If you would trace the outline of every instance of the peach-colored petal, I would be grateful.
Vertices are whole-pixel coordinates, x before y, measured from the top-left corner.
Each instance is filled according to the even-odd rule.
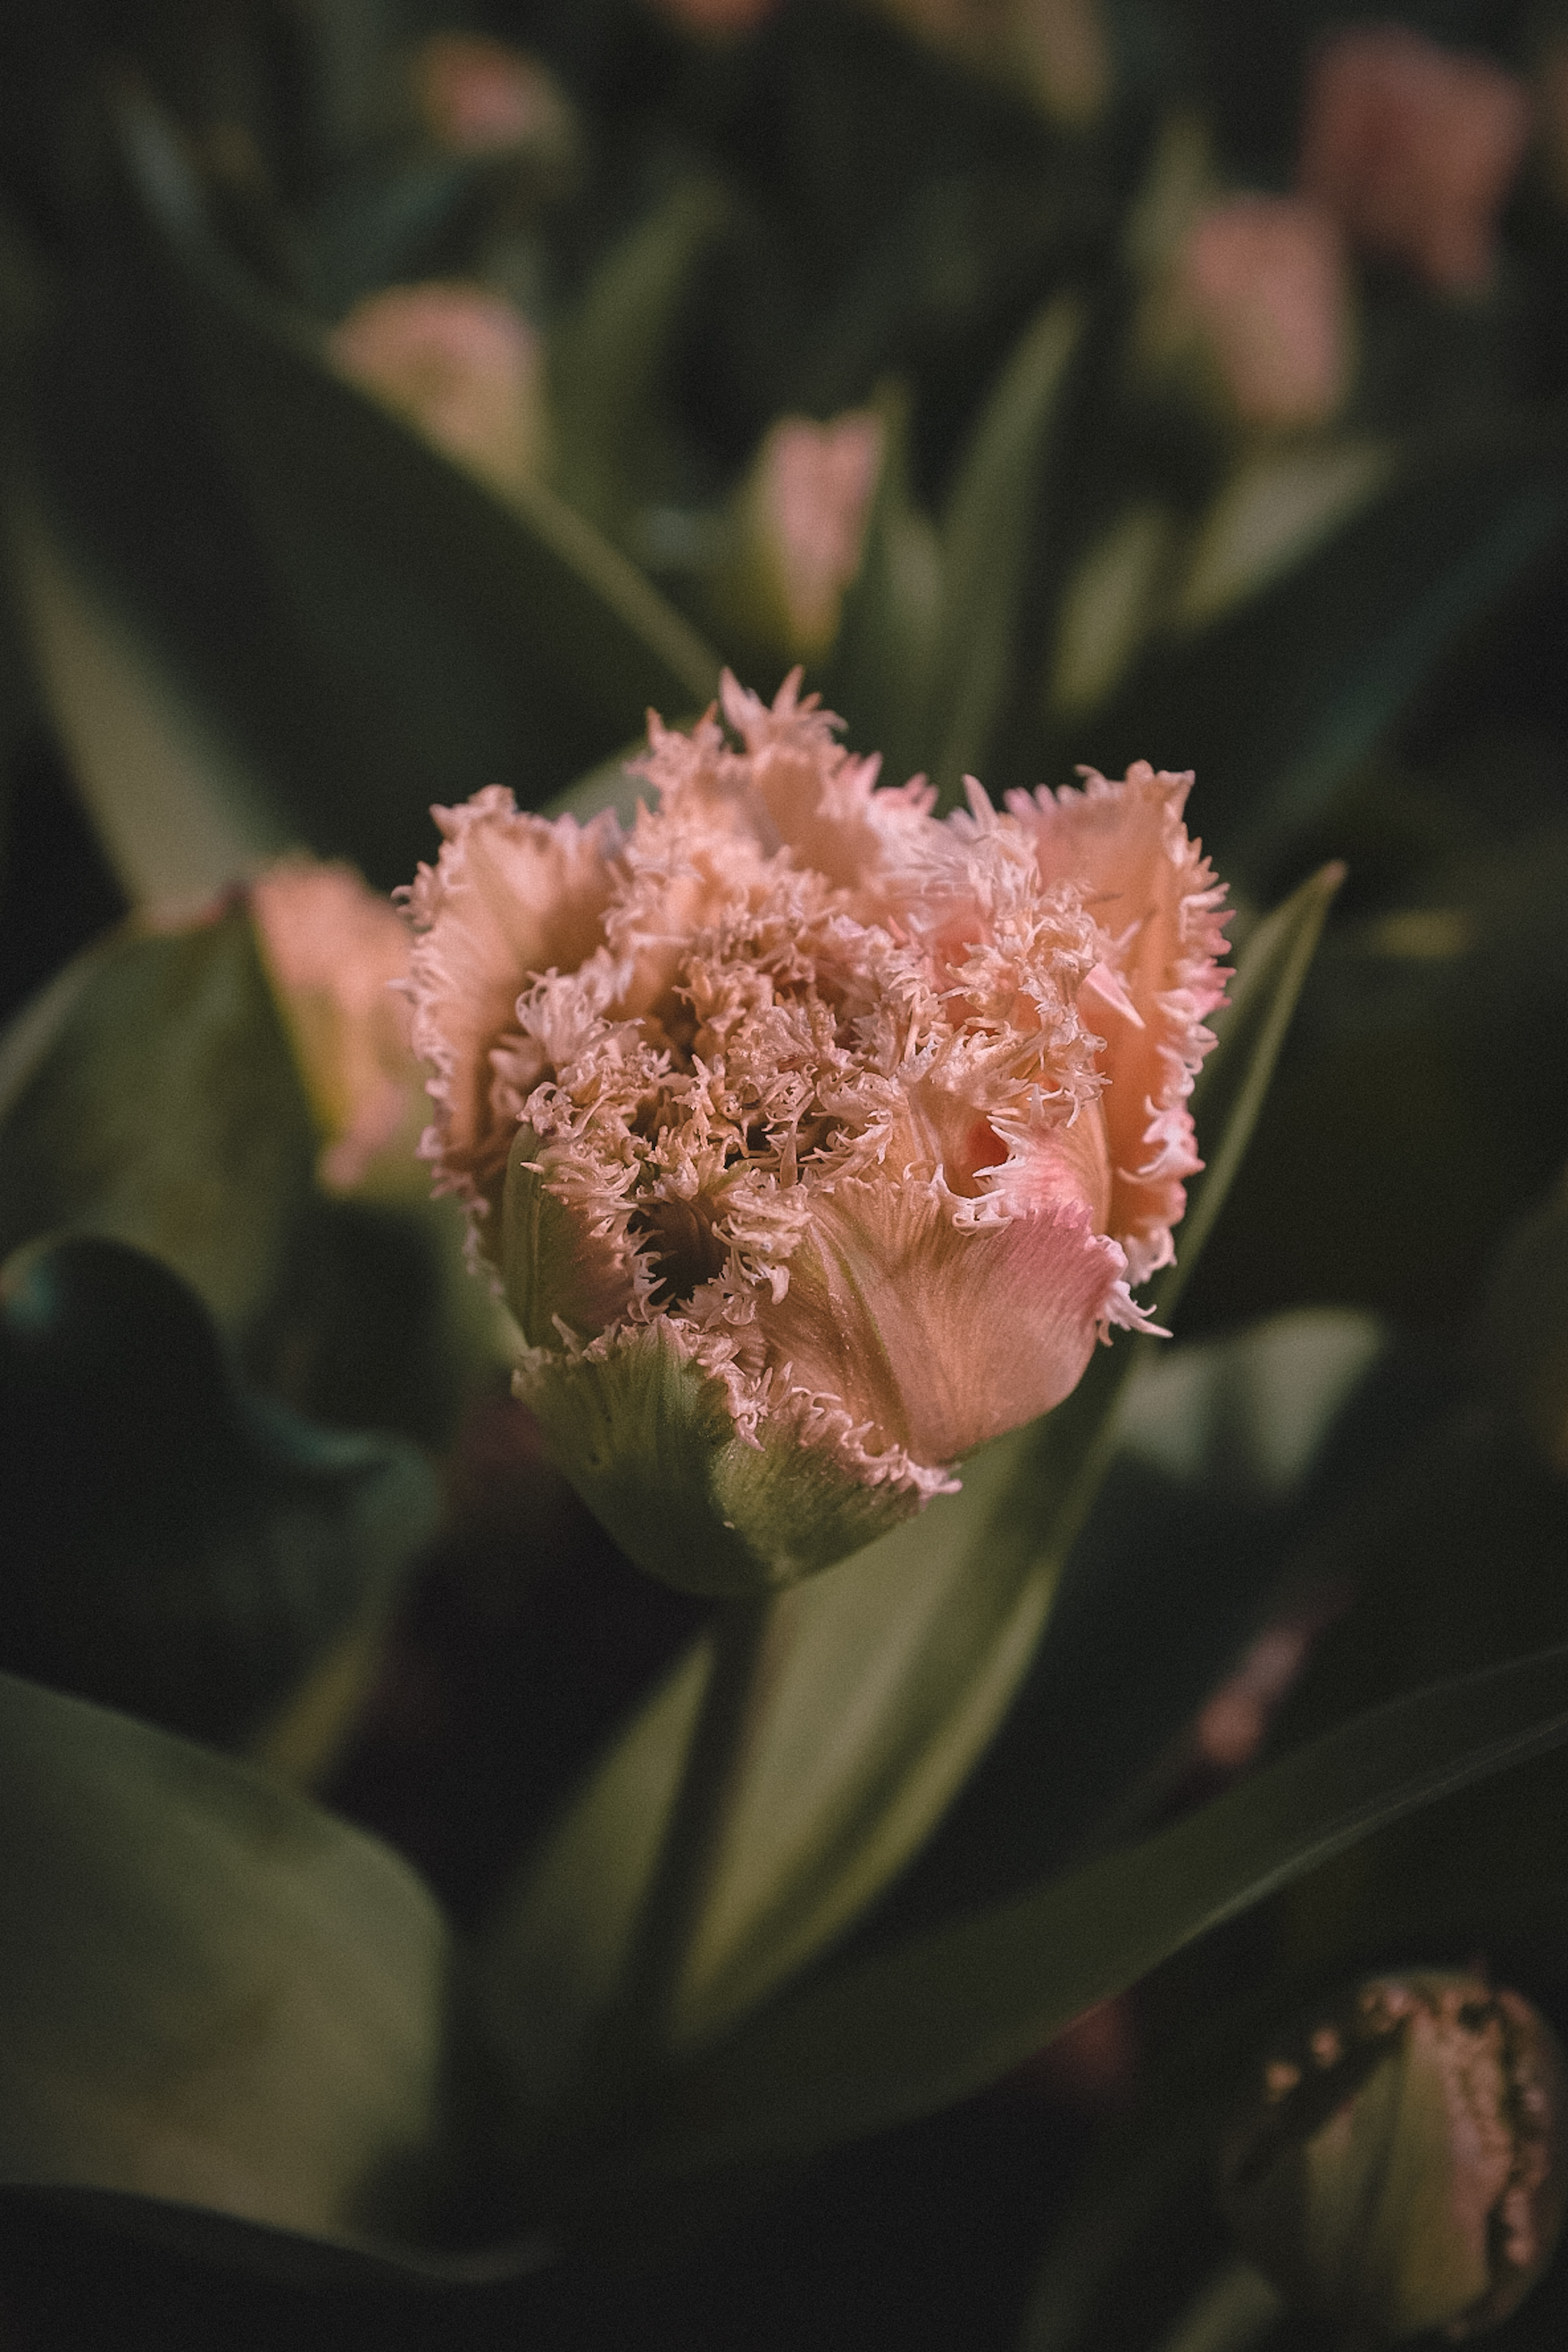
[[[352,867],[297,856],[278,862],[253,883],[249,896],[263,955],[287,1024],[304,1079],[324,1140],[319,1173],[330,1190],[353,1190],[408,1122],[411,1101],[417,1100],[419,1072],[411,1044],[409,1006],[402,992],[410,962],[407,932],[390,902],[372,892]]]
[[[947,1203],[927,1188],[862,1181],[839,1187],[816,1202],[809,1232],[790,1261],[790,1285],[782,1301],[758,1305],[758,1326],[792,1409],[842,1412],[838,1439],[869,1462],[887,1454],[923,1465],[945,1465],[1058,1403],[1078,1383],[1100,1332],[1115,1313],[1125,1265],[1120,1249],[1094,1230],[1090,1211],[1068,1181],[1058,1202],[977,1228],[961,1228]]]
[[[1492,273],[1498,217],[1522,158],[1531,126],[1530,95],[1523,82],[1483,57],[1445,49],[1407,26],[1385,25],[1347,29],[1325,40],[1310,67],[1299,170],[1301,189],[1334,213],[1351,235],[1373,250],[1404,261],[1447,292],[1466,293],[1484,289]]]
[[[1083,788],[1009,795],[1009,808],[1032,833],[1042,873],[1049,881],[1073,877],[1111,941],[1105,967],[1089,973],[1080,1000],[1088,1024],[1104,1038],[1103,1065],[1112,1078],[1102,1099],[1113,1173],[1107,1229],[1127,1254],[1129,1281],[1135,1287],[1174,1256],[1171,1230],[1186,1211],[1185,1178],[1200,1169],[1187,1101],[1197,1070],[1212,1041],[1206,1020],[1224,1001],[1222,887],[1181,821],[1192,777],[1155,771],[1140,761],[1120,783],[1086,772]]]
[[[438,1184],[477,1203],[497,1199],[527,1094],[541,1074],[543,1059],[518,1026],[517,997],[540,972],[574,972],[598,946],[620,849],[620,830],[609,814],[580,828],[570,816],[551,822],[517,811],[511,793],[493,785],[460,807],[432,811],[444,839],[435,867],[423,865],[405,898],[415,938],[410,959],[414,1046],[434,1071],[428,1086],[437,1114],[423,1148],[438,1164]]]

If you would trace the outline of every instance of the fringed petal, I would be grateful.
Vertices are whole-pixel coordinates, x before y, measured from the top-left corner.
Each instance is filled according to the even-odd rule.
[[[410,961],[413,1045],[433,1071],[427,1086],[437,1113],[421,1148],[437,1163],[437,1189],[456,1191],[476,1209],[490,1209],[498,1199],[508,1150],[528,1095],[544,1066],[520,1032],[517,998],[547,971],[573,971],[600,946],[604,915],[619,869],[622,835],[608,813],[581,828],[569,816],[551,822],[518,812],[508,791],[491,786],[460,807],[432,812],[445,839],[434,868],[423,865],[404,900],[415,937]]]
[[[1200,1168],[1187,1101],[1197,1070],[1213,1041],[1206,1018],[1225,1002],[1223,889],[1181,819],[1192,776],[1156,772],[1142,761],[1119,783],[1086,771],[1083,788],[1009,795],[1008,808],[1031,834],[1042,877],[1048,884],[1075,883],[1108,938],[1103,963],[1088,974],[1079,998],[1087,1024],[1104,1039],[1099,1064],[1108,1081],[1103,1098],[1113,1175],[1106,1229],[1126,1252],[1129,1282],[1139,1286],[1174,1256],[1171,1231],[1186,1210],[1185,1179]]]
[[[1065,1170],[1058,1199],[985,1225],[961,1225],[938,1189],[852,1181],[819,1199],[808,1234],[791,1260],[789,1287],[781,1302],[759,1302],[756,1320],[791,1417],[807,1422],[829,1407],[836,1426],[824,1433],[867,1475],[917,1484],[920,1468],[950,1465],[977,1445],[1054,1407],[1077,1384],[1100,1333],[1115,1315],[1125,1265],[1122,1251],[1096,1229]]]

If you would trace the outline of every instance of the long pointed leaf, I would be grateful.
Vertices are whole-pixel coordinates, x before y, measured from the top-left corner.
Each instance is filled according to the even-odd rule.
[[[671,2092],[658,2134],[643,2160],[665,2173],[811,2150],[928,2112],[980,2087],[1027,2056],[1086,2009],[1123,1990],[1160,1961],[1378,1827],[1455,1790],[1568,1740],[1568,1649],[1555,1649],[1425,1691],[1380,1708],[1268,1768],[1172,1828],[1038,1889],[1019,1901],[916,1940],[794,1994],[695,2066]]]
[[[966,1465],[964,1487],[838,1569],[798,1587],[780,1601],[768,1643],[764,1701],[726,1821],[709,1899],[675,2002],[678,2037],[695,2044],[728,2028],[852,1923],[922,1843],[982,1753],[1017,1690],[1049,1613],[1064,1559],[1110,1454],[1112,1415],[1133,1348],[1103,1349],[1076,1396],[1040,1423],[1001,1441]],[[624,1967],[701,1704],[711,1651],[700,1642],[622,1736],[504,1905],[489,1937],[484,1971],[491,2024],[527,2103],[546,2108],[570,2097],[573,2078]],[[1211,1154],[1196,1236],[1199,1243],[1236,1167],[1322,920],[1333,879],[1317,877],[1258,929],[1240,966],[1204,1088],[1213,1120],[1198,1107]]]
[[[591,278],[574,310],[551,331],[549,352],[557,488],[574,508],[600,528],[612,532],[623,529],[641,487],[652,416],[657,413],[658,377],[695,263],[727,216],[723,196],[713,182],[696,178],[679,180],[666,197],[623,238]]]
[[[942,617],[934,654],[932,775],[946,801],[956,798],[963,774],[984,772],[986,752],[1015,659],[1016,606],[1035,520],[1051,423],[1082,330],[1082,306],[1064,296],[1046,307],[1022,335],[974,431],[941,527]]]

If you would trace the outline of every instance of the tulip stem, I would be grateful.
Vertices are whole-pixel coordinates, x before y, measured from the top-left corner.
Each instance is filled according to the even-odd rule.
[[[628,1957],[614,2022],[601,2053],[625,2082],[655,2069],[672,2048],[682,1978],[708,1900],[741,1766],[753,1733],[776,1598],[725,1602],[716,1613],[711,1633],[712,1660],[658,1858]]]

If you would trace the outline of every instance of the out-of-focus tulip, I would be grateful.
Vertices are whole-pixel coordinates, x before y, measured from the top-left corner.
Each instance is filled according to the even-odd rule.
[[[1130,1289],[1168,1261],[1196,1156],[1186,1099],[1221,993],[1222,893],[1180,821],[1189,779],[1134,767],[1125,781],[1014,797],[998,814],[975,785],[969,813],[937,822],[924,782],[874,791],[877,762],[848,756],[795,677],[769,708],[727,680],[723,704],[737,749],[712,712],[688,736],[654,725],[643,771],[659,799],[623,835],[609,815],[586,827],[519,814],[497,788],[439,816],[445,845],[411,888],[416,1045],[431,1066],[437,1118],[424,1142],[441,1186],[463,1193],[526,1341],[518,1391],[545,1423],[565,1471],[629,1551],[671,1580],[707,1591],[747,1591],[827,1566],[953,1485],[953,1465],[971,1449],[1060,1402],[1110,1326],[1146,1327]]]
[[[1353,341],[1349,287],[1340,236],[1332,217],[1318,205],[1300,199],[1249,193],[1230,197],[1199,211],[1175,250],[1166,278],[1152,295],[1145,332],[1146,348],[1155,360],[1196,362],[1225,406],[1245,425],[1279,428],[1305,427],[1325,423],[1341,405],[1349,384]]]
[[[736,563],[724,589],[742,624],[794,658],[810,659],[827,652],[836,636],[843,596],[860,569],[866,520],[883,456],[884,427],[871,411],[853,411],[823,425],[799,416],[779,419],[762,443],[736,505]]]
[[[388,901],[373,894],[352,867],[297,857],[276,864],[252,885],[250,897],[257,934],[323,1142],[318,1173],[329,1191],[361,1189],[375,1166],[402,1141],[412,1160],[422,1101],[419,1069],[410,1045],[410,1011],[404,988],[410,959],[406,929]]]
[[[465,466],[503,494],[514,491],[539,471],[547,436],[542,352],[536,332],[510,303],[479,286],[455,282],[434,282],[386,289],[357,304],[330,334],[329,353],[339,372],[403,417],[444,454]]]
[[[1233,2126],[1222,2160],[1221,2199],[1244,2250],[1288,2297],[1375,2340],[1397,2340],[1437,2328],[1457,2340],[1490,2329],[1514,2311],[1549,2264],[1562,2223],[1565,2185],[1561,2144],[1563,2081],[1561,2053],[1551,2030],[1529,2000],[1470,1974],[1425,1971],[1368,1980],[1264,2063],[1260,2092]]]
[[[471,33],[448,32],[431,36],[415,51],[410,68],[410,84],[420,123],[434,144],[450,154],[471,158],[525,156],[553,166],[570,161],[578,137],[573,111],[552,74],[538,60],[496,39]]]
[[[1445,291],[1461,294],[1483,290],[1492,275],[1498,215],[1517,173],[1531,130],[1531,103],[1524,82],[1481,57],[1444,49],[1409,27],[1390,25],[1346,30],[1322,45],[1310,67],[1298,183],[1368,249],[1405,262]]]

